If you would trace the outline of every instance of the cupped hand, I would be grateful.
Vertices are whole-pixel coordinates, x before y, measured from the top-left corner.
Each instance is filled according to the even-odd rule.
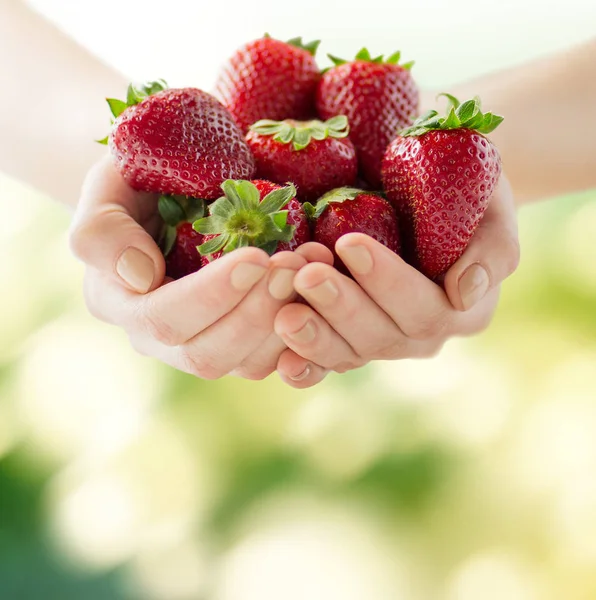
[[[290,303],[281,309],[275,321],[275,330],[288,347],[279,358],[278,370],[283,380],[294,387],[305,388],[318,383],[330,370],[340,372],[360,367],[372,360],[386,360],[435,356],[449,337],[471,335],[488,327],[497,305],[501,282],[516,270],[519,260],[519,248],[516,213],[513,197],[508,181],[503,177],[479,226],[466,251],[447,273],[442,287],[431,281],[381,244],[364,234],[349,234],[339,239],[335,249],[356,279],[352,281],[327,264],[308,264],[301,269],[294,280],[294,288],[309,304]]]
[[[330,253],[316,244],[306,244],[298,253],[284,252],[271,257],[257,248],[240,249],[208,265],[196,273],[175,281],[165,277],[165,261],[154,239],[162,228],[155,196],[133,191],[117,173],[108,157],[93,168],[87,177],[71,229],[70,237],[72,250],[85,264],[85,299],[90,312],[99,319],[124,328],[137,352],[156,358],[180,370],[205,379],[214,379],[230,374],[252,379],[262,379],[275,370],[280,356],[288,347],[273,331],[274,319],[281,308],[296,297],[293,281],[298,271],[310,261],[333,262]]]

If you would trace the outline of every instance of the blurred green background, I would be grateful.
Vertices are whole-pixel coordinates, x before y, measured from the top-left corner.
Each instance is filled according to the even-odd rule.
[[[521,209],[522,267],[505,285],[497,317],[485,335],[450,342],[435,360],[379,363],[343,376],[332,376],[314,389],[301,392],[288,389],[274,376],[259,384],[230,379],[205,383],[133,354],[123,333],[88,316],[82,300],[82,268],[70,255],[67,244],[68,212],[60,206],[7,178],[0,178],[0,282],[0,597],[4,600],[274,600],[593,600],[596,596],[596,193],[587,193]]]

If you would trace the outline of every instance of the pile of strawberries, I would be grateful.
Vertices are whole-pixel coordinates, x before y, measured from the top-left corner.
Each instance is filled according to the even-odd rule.
[[[300,38],[285,43],[267,36],[243,46],[226,64],[217,82],[215,96],[194,88],[168,89],[163,80],[129,88],[126,102],[108,99],[114,119],[110,135],[101,142],[108,144],[118,170],[132,188],[159,194],[159,210],[164,222],[161,243],[170,277],[181,278],[238,247],[257,246],[270,253],[293,249],[313,239],[333,250],[338,270],[350,275],[333,249],[338,238],[353,231],[368,234],[398,254],[430,278],[438,280],[465,250],[489,203],[501,172],[501,160],[495,147],[486,137],[503,119],[481,111],[479,98],[462,103],[446,93],[449,109],[443,117],[433,110],[419,117],[419,91],[411,73],[412,63],[400,64],[400,55],[372,57],[365,48],[350,62],[329,55],[334,65],[321,73],[314,58],[319,42],[305,45]]]

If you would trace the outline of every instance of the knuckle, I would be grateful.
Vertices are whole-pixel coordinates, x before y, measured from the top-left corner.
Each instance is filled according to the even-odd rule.
[[[423,341],[427,341],[445,335],[449,328],[449,320],[447,314],[443,312],[441,312],[422,320],[418,323],[408,332],[408,336],[413,339]]]
[[[86,256],[89,243],[89,227],[87,223],[79,221],[74,223],[69,230],[68,240],[69,248],[72,254],[81,260]]]
[[[198,357],[188,348],[182,348],[180,357],[182,370],[198,378],[206,380],[216,380],[226,375],[203,358]]]
[[[241,378],[253,381],[261,381],[265,379],[275,370],[274,368],[254,367],[240,367],[229,374],[231,374]]]
[[[129,334],[128,336],[130,344],[134,351],[141,355],[146,357],[151,356],[143,339],[140,335],[136,334]]]
[[[347,361],[345,362],[341,362],[337,364],[333,370],[338,373],[342,374],[347,372],[353,370],[360,368],[367,363],[364,361]]]
[[[141,329],[152,338],[161,343],[167,346],[174,346],[179,345],[180,341],[170,325],[161,317],[148,296],[148,300],[145,304],[140,319],[141,325]]]
[[[417,357],[423,359],[430,359],[434,358],[439,355],[443,348],[445,341],[441,341],[436,343],[426,345],[421,348],[417,354]]]
[[[106,316],[105,312],[100,307],[100,300],[101,296],[98,292],[98,283],[96,275],[88,270],[86,270],[84,277],[83,292],[83,296],[86,307],[91,316],[101,321],[108,323],[113,323],[114,321]]]
[[[503,254],[506,258],[505,269],[506,275],[508,276],[515,272],[519,265],[521,257],[521,252],[520,243],[518,237],[512,235],[507,238],[505,242],[505,249]]]
[[[374,360],[393,360],[402,359],[407,356],[407,349],[408,347],[407,340],[394,340],[389,344],[379,347],[374,353]]]

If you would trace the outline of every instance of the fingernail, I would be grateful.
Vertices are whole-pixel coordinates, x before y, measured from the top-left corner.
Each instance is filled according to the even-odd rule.
[[[293,381],[298,382],[305,380],[310,374],[311,372],[311,368],[310,364],[307,364],[307,365],[303,371],[299,374],[295,376],[289,376],[289,379]]]
[[[373,262],[372,257],[368,249],[363,246],[347,246],[341,248],[340,256],[348,268],[354,273],[364,275],[369,273],[373,267]]]
[[[297,343],[301,344],[305,344],[309,343],[313,341],[316,335],[316,330],[314,324],[309,320],[301,329],[296,332],[289,334],[287,334],[290,339]]]
[[[231,274],[231,284],[237,291],[246,291],[253,287],[265,274],[267,270],[265,267],[251,263],[239,263],[233,270]]]
[[[320,305],[327,306],[333,304],[339,295],[339,291],[336,285],[331,280],[325,280],[324,282],[314,287],[303,290],[306,296],[311,300]]]
[[[487,272],[480,264],[476,263],[469,267],[460,278],[459,283],[459,290],[464,310],[469,310],[485,296],[489,287],[489,278]]]
[[[283,268],[276,268],[270,277],[268,287],[270,295],[275,299],[280,300],[285,300],[291,297],[295,292],[293,284],[296,272],[295,270]]]
[[[121,255],[116,264],[116,271],[121,278],[132,288],[136,291],[143,294],[148,292],[152,285],[155,275],[155,267],[153,262],[150,257],[140,250],[133,247],[128,247]]]

